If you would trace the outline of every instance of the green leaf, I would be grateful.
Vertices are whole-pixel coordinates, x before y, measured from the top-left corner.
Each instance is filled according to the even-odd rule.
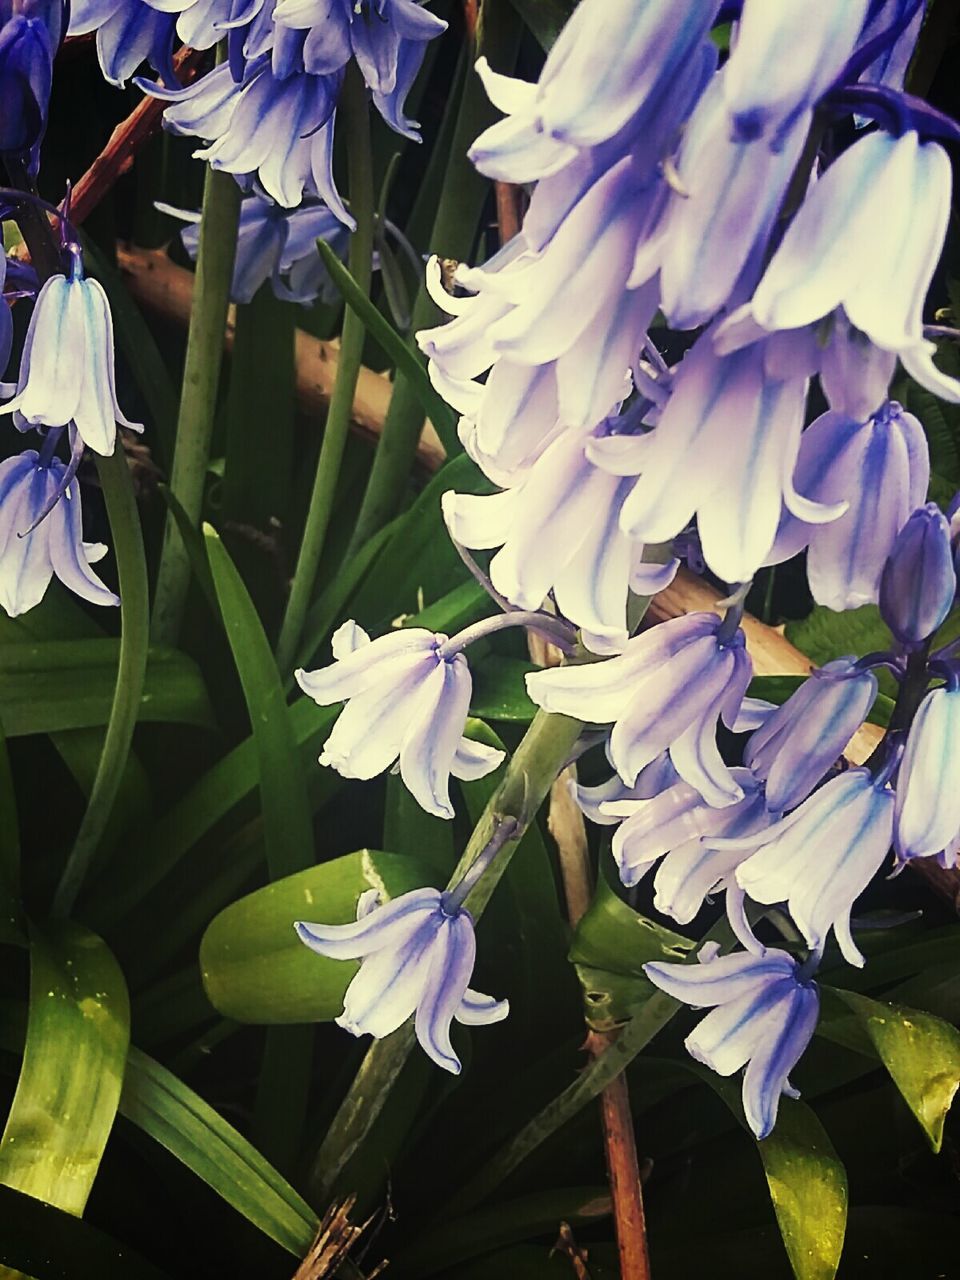
[[[124,978],[114,958],[100,939],[78,925],[66,923],[44,931],[31,927],[31,973],[28,1023],[22,1068],[11,1110],[0,1143],[0,1182],[78,1216],[83,1213],[115,1118],[129,1043],[129,1005]]]
[[[577,926],[569,957],[576,968],[583,992],[585,1018],[590,1026],[598,1030],[609,1030],[630,1018],[652,993],[653,987],[643,972],[642,965],[653,960],[676,962],[688,956],[698,944],[632,909],[618,897],[608,879],[606,859],[603,864],[591,906]]]
[[[428,864],[432,872],[441,880],[448,878],[456,862],[453,823],[426,812],[411,795],[399,775],[390,773],[387,778],[387,791],[384,820],[383,849],[413,856]]]
[[[432,882],[429,869],[412,857],[362,850],[310,868],[263,887],[225,908],[209,925],[201,942],[200,961],[205,989],[212,1004],[224,1016],[243,1022],[278,1024],[332,1020],[342,1011],[344,990],[356,971],[356,963],[321,958],[300,942],[292,925],[298,920],[339,924],[354,921],[357,901],[363,891],[376,887],[385,899]]]
[[[20,843],[18,809],[7,747],[3,731],[0,725],[0,839],[0,942],[18,942],[22,940],[23,932],[20,899]]]
[[[940,1151],[945,1119],[960,1083],[960,1031],[940,1019],[916,1010],[875,1000],[854,992],[831,988],[834,993],[855,1015],[859,1030],[865,1034],[925,1133],[934,1151]]]
[[[137,1049],[131,1047],[120,1105],[121,1114],[158,1142],[257,1228],[299,1258],[308,1248],[318,1224],[313,1211],[263,1156],[206,1102],[167,1069]]]
[[[526,693],[525,674],[538,670],[536,664],[513,658],[491,655],[475,664],[473,671],[473,691],[471,701],[471,714],[479,718],[526,723],[532,719],[538,709]]]
[[[8,737],[100,726],[107,723],[112,703],[119,656],[119,641],[103,639],[0,643],[0,717]],[[210,728],[214,722],[204,682],[195,663],[183,653],[173,649],[151,648],[138,718],[142,721],[170,721]]]
[[[545,51],[550,50],[576,6],[576,0],[511,0],[512,4]]]
[[[0,1220],[4,1224],[0,1236],[0,1263],[36,1280],[171,1280],[166,1274],[132,1250],[86,1222],[13,1189],[0,1185]]]
[[[866,605],[839,613],[822,606],[816,606],[804,620],[788,622],[785,629],[786,637],[819,667],[836,658],[850,653],[859,657],[878,650],[890,649],[893,645],[891,633],[881,619],[878,607],[874,605]],[[936,634],[935,645],[942,645],[960,635],[960,611],[954,611]]]
[[[797,1100],[782,1098],[774,1131],[756,1145],[762,1162],[783,1243],[797,1280],[833,1280],[837,1272],[844,1243],[849,1199],[846,1172],[815,1112]],[[690,1068],[726,1102],[745,1128],[739,1083],[720,1077],[691,1063]]]
[[[456,453],[459,448],[456,436],[456,415],[433,388],[426,370],[419,357],[378,310],[359,286],[333,249],[324,240],[317,240],[317,247],[328,273],[348,305],[357,315],[370,335],[376,340],[397,368],[408,380],[411,388],[421,404],[425,416],[431,420],[448,454]]]

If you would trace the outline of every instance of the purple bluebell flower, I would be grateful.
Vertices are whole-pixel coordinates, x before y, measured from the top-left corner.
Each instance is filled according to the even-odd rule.
[[[913,512],[897,536],[881,575],[879,598],[881,615],[899,642],[906,647],[917,647],[931,637],[947,617],[957,592],[957,577],[953,561],[949,522],[936,504],[928,503]]]
[[[629,535],[650,542],[665,542],[682,531],[696,513],[705,562],[719,577],[730,583],[749,580],[768,554],[776,534],[783,504],[809,520],[834,518],[842,508],[809,502],[794,486],[793,469],[800,443],[811,362],[806,339],[780,334],[775,342],[766,339],[724,357],[717,354],[709,331],[700,338],[679,367],[670,396],[647,449],[641,475],[623,505],[622,526]]]
[[[841,305],[848,320],[882,349],[896,353],[909,373],[931,391],[947,400],[960,400],[960,383],[938,370],[931,359],[936,345],[924,339],[922,313],[925,296],[942,248],[951,201],[951,168],[945,149],[935,141],[921,142],[916,131],[910,130],[895,138],[877,130],[862,137],[838,158],[812,187],[782,239],[751,299],[742,310],[768,331],[803,327],[830,315]],[[727,323],[735,325],[741,317],[736,312]]]
[[[799,1097],[787,1078],[812,1038],[819,1014],[819,990],[792,956],[782,950],[768,949],[760,956],[742,952],[718,957],[715,943],[702,947],[696,964],[648,963],[643,969],[653,983],[668,994],[694,1008],[713,1008],[684,1042],[690,1055],[722,1076],[730,1076],[745,1066],[742,1097],[747,1124],[758,1139],[766,1138],[775,1126],[780,1096]]]
[[[46,127],[52,76],[53,59],[62,38],[63,6],[56,0],[4,0],[0,5],[0,153],[29,156],[30,170],[36,173],[38,162],[38,146]]]
[[[15,424],[23,430],[28,426],[63,427],[73,422],[85,445],[103,456],[112,455],[115,444],[117,422],[131,430],[142,430],[141,425],[127,420],[117,402],[114,377],[113,323],[108,300],[98,281],[84,278],[77,255],[70,276],[56,275],[47,280],[37,296],[24,344],[14,398],[0,407],[0,414],[15,413]]]
[[[453,904],[449,894],[425,887],[378,906],[378,890],[368,890],[358,899],[356,924],[336,925],[296,922],[295,927],[300,940],[317,953],[330,959],[361,959],[360,969],[346,990],[343,1012],[335,1022],[354,1035],[388,1036],[415,1013],[415,1031],[421,1047],[439,1067],[458,1075],[462,1066],[450,1040],[451,1024],[486,1025],[508,1017],[509,1003],[471,990],[468,985],[474,968],[476,948],[473,919],[468,911]]]
[[[768,810],[762,785],[747,768],[735,768],[730,772],[743,792],[743,799],[719,809],[708,805],[697,790],[680,780],[649,799],[609,799],[600,805],[604,819],[622,818],[612,840],[612,850],[623,884],[629,887],[636,885],[653,865],[661,859],[654,881],[655,908],[684,925],[695,919],[709,893],[731,888],[734,893],[740,892],[732,874],[747,854],[741,851],[717,850],[704,846],[701,836],[732,837],[749,834],[769,824],[774,817]]]
[[[628,641],[626,609],[629,588],[650,594],[670,584],[679,562],[653,566],[642,561],[643,546],[625,536],[618,525],[621,504],[633,481],[605,472],[592,463],[586,452],[589,436],[569,430],[555,439],[514,487],[493,496],[460,495],[451,491],[443,494],[442,505],[446,524],[456,542],[471,548],[501,547],[490,563],[490,577],[497,591],[520,609],[537,609],[551,590],[560,612],[582,630],[585,644],[596,653],[620,653]]]
[[[89,566],[105,556],[107,547],[83,542],[80,490],[76,482],[68,479],[66,465],[55,457],[44,460],[32,449],[0,463],[0,604],[10,617],[23,614],[41,602],[52,577],[57,576],[68,588],[86,600],[99,605],[118,605],[118,597],[101,582]]]
[[[840,307],[829,322],[829,335],[822,349],[819,371],[819,380],[830,408],[860,422],[866,421],[879,411],[888,398],[888,389],[895,370],[897,359],[896,353],[877,346],[861,331],[851,325]]]
[[[853,657],[843,657],[830,662],[815,672],[751,735],[744,752],[744,761],[766,784],[767,802],[771,810],[782,812],[793,809],[806,798],[840,756],[869,713],[878,691],[877,677],[869,670],[858,670]]]
[[[954,862],[960,829],[960,693],[955,677],[944,687],[934,689],[925,696],[911,726],[896,782],[896,848],[898,860],[904,862],[914,857],[926,857],[948,852],[948,866]]]
[[[454,813],[448,794],[449,775],[469,780],[485,776],[501,763],[504,753],[463,737],[472,689],[472,680],[466,658],[460,651],[446,657],[442,649],[448,637],[417,628],[396,630],[373,641],[354,621],[345,622],[333,635],[333,665],[313,672],[298,670],[295,675],[303,691],[322,707],[344,700],[346,704],[323,748],[319,763],[333,767],[345,778],[370,779],[390,768],[398,759],[401,778],[419,804],[432,815],[453,819]]]
[[[895,401],[889,401],[866,422],[857,421],[833,410],[820,416],[803,432],[794,480],[796,487],[819,503],[848,503],[846,511],[830,523],[813,527],[789,512],[785,513],[767,563],[780,563],[808,545],[807,574],[814,600],[838,611],[878,601],[881,574],[896,537],[914,509],[924,501],[929,480],[929,452],[921,424]]]
[[[151,5],[145,0],[78,0],[70,5],[70,22],[68,34],[75,37],[96,31],[96,49],[101,70],[108,83],[123,87],[146,59],[166,84],[176,88],[177,82],[172,63],[172,51],[176,33],[177,12],[166,3],[162,7]],[[186,8],[193,0],[174,0],[177,9]]]
[[[869,84],[880,84],[896,90],[903,90],[906,73],[925,16],[926,0],[884,0],[879,4],[872,5],[873,12],[860,37],[860,47],[876,47],[876,57],[860,72],[859,81]],[[895,38],[890,38],[890,32],[896,32]]]
[[[756,850],[735,871],[737,882],[753,900],[765,904],[786,902],[793,920],[812,950],[822,950],[831,928],[846,961],[861,968],[865,960],[851,937],[850,914],[854,903],[880,867],[892,844],[894,797],[882,773],[876,779],[867,768],[857,768],[831,779],[786,817],[757,834],[725,840],[707,837],[707,846],[733,850]],[[731,917],[731,923],[744,945],[759,952],[763,950],[742,918]]]
[[[600,663],[560,667],[527,675],[527,690],[537,706],[594,723],[613,723],[608,755],[625,784],[633,787],[640,771],[666,749],[680,777],[718,808],[742,799],[743,791],[720,756],[715,738],[718,717],[732,727],[753,671],[741,629],[730,630],[716,614],[694,613],[661,624],[629,641],[623,654]]]
[[[575,785],[574,795],[579,808],[589,820],[598,825],[616,826],[622,819],[608,811],[608,805],[623,801],[651,800],[663,791],[679,782],[680,778],[667,752],[663,752],[641,771],[632,787],[626,786],[616,772],[604,782],[595,786]]]
[[[778,143],[784,133],[831,88],[854,50],[868,12],[869,0],[845,0],[841,5],[829,0],[816,0],[800,5],[770,0],[745,0],[724,79],[724,98],[736,136],[744,140],[766,138]]]

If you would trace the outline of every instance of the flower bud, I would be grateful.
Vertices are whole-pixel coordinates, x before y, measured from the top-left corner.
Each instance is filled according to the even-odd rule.
[[[946,618],[956,593],[957,579],[951,552],[949,523],[935,503],[929,503],[915,511],[898,534],[881,576],[879,603],[883,618],[897,639],[906,646],[919,645],[931,636]]]

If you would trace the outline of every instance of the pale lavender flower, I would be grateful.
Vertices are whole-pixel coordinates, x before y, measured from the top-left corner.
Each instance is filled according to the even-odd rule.
[[[102,583],[89,566],[105,556],[107,547],[83,542],[80,490],[75,481],[67,481],[67,466],[56,457],[44,462],[33,449],[0,462],[0,606],[12,617],[26,612],[41,602],[52,577],[57,576],[71,591],[97,605],[118,605],[118,597]],[[41,520],[52,502],[56,503]],[[62,490],[59,502],[55,497]]]
[[[649,799],[609,799],[599,806],[604,819],[622,818],[612,840],[612,850],[623,884],[632,888],[656,862],[661,860],[654,881],[654,907],[681,924],[691,923],[709,894],[725,889],[740,893],[732,874],[748,853],[740,851],[718,850],[707,847],[700,837],[709,836],[733,837],[752,833],[774,820],[765,801],[763,786],[747,768],[735,768],[730,772],[743,792],[743,800],[719,809],[708,805],[697,790],[680,780]]]
[[[69,36],[75,37],[96,31],[96,48],[101,71],[108,82],[121,88],[146,59],[167,84],[176,85],[176,78],[172,64],[172,52],[178,13],[168,4],[153,6],[143,0],[78,0],[70,5]],[[178,9],[187,8],[194,0],[172,0]]]
[[[819,372],[820,383],[830,408],[860,422],[866,421],[880,410],[888,398],[888,389],[896,367],[897,354],[877,346],[861,331],[851,325],[840,307],[826,323],[829,327],[829,335],[822,349]]]
[[[113,321],[107,296],[98,281],[84,278],[77,258],[70,276],[56,275],[47,280],[37,296],[23,348],[15,396],[0,408],[0,414],[15,413],[14,423],[23,430],[28,426],[63,427],[73,422],[84,443],[101,456],[110,456],[115,448],[116,422],[135,431],[143,428],[125,418],[117,402],[114,369]]]
[[[923,699],[910,729],[896,784],[896,848],[899,861],[948,852],[948,866],[954,862],[960,829],[960,692],[954,677],[948,685],[932,690]]]
[[[847,962],[860,968],[865,961],[851,936],[850,915],[853,905],[882,864],[892,844],[894,797],[882,774],[876,778],[864,767],[843,773],[824,784],[788,816],[758,834],[726,840],[707,837],[706,844],[723,850],[757,850],[736,869],[737,884],[755,901],[765,904],[787,903],[790,915],[812,950],[822,950],[831,929]],[[761,953],[762,949],[743,918],[731,917],[731,923],[744,945]]]
[[[935,503],[929,503],[913,512],[897,536],[881,575],[879,598],[881,615],[899,642],[906,647],[920,646],[934,634],[947,617],[957,592],[957,577],[953,561],[949,522]]]
[[[417,628],[399,629],[373,641],[354,621],[347,621],[333,634],[333,665],[313,672],[298,670],[295,675],[302,690],[321,706],[343,701],[346,705],[325,743],[319,760],[347,778],[370,779],[390,768],[398,759],[401,778],[419,804],[432,815],[452,819],[454,815],[448,792],[450,774],[465,781],[485,776],[501,763],[504,753],[463,737],[472,689],[472,680],[466,658],[460,651],[446,658],[442,648],[448,637]]]
[[[667,752],[663,752],[640,772],[633,786],[628,788],[616,772],[604,782],[595,786],[574,785],[574,796],[578,806],[587,818],[596,824],[609,826],[616,825],[621,821],[620,817],[608,812],[607,806],[616,802],[650,800],[680,780]]]
[[[925,0],[882,0],[881,4],[873,6],[874,12],[861,34],[860,46],[867,46],[892,30],[900,28],[896,38],[882,41],[875,58],[860,74],[859,81],[869,84],[879,84],[898,90],[903,90],[906,74],[925,15],[926,5]]]
[[[766,784],[767,802],[771,810],[782,812],[793,809],[806,798],[840,756],[867,716],[876,697],[878,686],[876,677],[870,670],[857,670],[854,657],[843,657],[830,662],[814,673],[751,735],[744,752],[744,761]]]
[[[486,1025],[508,1017],[509,1004],[471,990],[468,985],[474,967],[476,948],[473,919],[468,911],[451,903],[450,896],[430,887],[410,892],[380,906],[376,889],[367,890],[358,900],[356,924],[336,925],[296,922],[298,938],[314,951],[330,959],[361,959],[360,969],[346,990],[343,1012],[335,1022],[355,1036],[368,1034],[380,1039],[392,1033],[415,1012],[415,1031],[422,1048],[439,1067],[458,1075],[462,1067],[450,1040],[451,1024]]]
[[[881,573],[896,537],[913,510],[923,502],[929,481],[929,453],[923,430],[917,419],[891,400],[866,422],[859,422],[833,410],[822,415],[803,432],[794,480],[795,486],[814,500],[828,504],[847,504],[845,512],[828,524],[813,526],[787,511],[766,562],[779,564],[808,545],[807,571],[810,588],[816,601],[838,611],[878,601]]]
[[[730,1076],[745,1066],[742,1097],[747,1124],[759,1140],[769,1135],[776,1121],[780,1096],[799,1097],[787,1078],[810,1042],[819,1014],[819,991],[794,958],[782,950],[768,949],[760,956],[744,952],[718,957],[716,943],[702,947],[696,964],[648,963],[643,969],[652,982],[672,997],[696,1008],[714,1008],[684,1041],[690,1055],[722,1076]]]
[[[623,654],[600,663],[566,666],[529,674],[526,678],[529,695],[538,706],[589,722],[612,723],[609,756],[625,785],[633,786],[640,771],[666,749],[679,775],[717,807],[734,804],[744,793],[719,754],[715,738],[718,717],[732,727],[753,671],[741,629],[732,630],[715,614],[694,613],[663,623],[629,641]]]

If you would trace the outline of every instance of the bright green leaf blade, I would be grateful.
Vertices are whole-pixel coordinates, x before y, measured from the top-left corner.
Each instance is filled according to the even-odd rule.
[[[129,1041],[129,1005],[124,978],[113,956],[97,936],[77,925],[66,923],[43,933],[31,927],[31,969],[29,1015],[22,1068],[11,1110],[0,1143],[0,1182],[78,1216],[84,1211],[117,1110]]]
[[[875,1000],[850,991],[831,989],[856,1016],[859,1029],[866,1034],[907,1104],[922,1127],[934,1151],[940,1151],[945,1119],[960,1083],[960,1032],[951,1025],[927,1013]]]
[[[13,1189],[0,1185],[0,1263],[40,1280],[170,1280],[169,1276],[130,1249],[88,1223]]]
[[[310,1244],[318,1224],[312,1210],[262,1155],[207,1103],[168,1070],[138,1049],[131,1047],[120,1105],[121,1114],[158,1142],[249,1221],[292,1254],[301,1257]]]
[[[268,867],[273,878],[289,874],[309,864],[313,857],[312,816],[300,757],[290,725],[287,704],[270,646],[250,597],[233,563],[215,531],[207,525],[204,530],[208,556],[227,635],[241,681],[251,723],[257,760]]]
[[[19,643],[0,643],[0,716],[8,737],[102,726],[108,721],[113,697],[119,654],[119,641],[108,639],[60,640]],[[210,728],[214,722],[204,682],[195,663],[184,654],[174,649],[151,648],[138,719],[145,721],[170,721]]]
[[[315,866],[261,888],[227,907],[210,923],[201,942],[200,959],[204,985],[211,1003],[222,1015],[241,1022],[276,1024],[330,1020],[342,1012],[343,994],[356,969],[355,962],[335,961],[317,955],[300,942],[293,927],[296,920],[337,924],[353,921],[360,893],[374,887],[390,898],[431,881],[430,870],[412,857],[363,850]]]
[[[816,1114],[802,1102],[783,1097],[773,1133],[756,1144],[763,1166],[783,1243],[797,1280],[833,1280],[837,1272],[844,1243],[849,1199],[846,1172]],[[745,1127],[739,1083],[690,1064],[696,1075],[713,1088]]]
[[[317,246],[328,272],[347,303],[357,315],[369,333],[408,380],[427,417],[431,420],[449,456],[459,450],[456,435],[456,415],[433,388],[425,368],[416,354],[377,309],[357,283],[334,251],[322,240],[317,240]]]
[[[389,774],[386,781],[387,789],[383,834],[383,848],[393,852],[414,856],[428,864],[438,879],[446,880],[456,863],[453,823],[428,813],[418,804],[397,774]]]

